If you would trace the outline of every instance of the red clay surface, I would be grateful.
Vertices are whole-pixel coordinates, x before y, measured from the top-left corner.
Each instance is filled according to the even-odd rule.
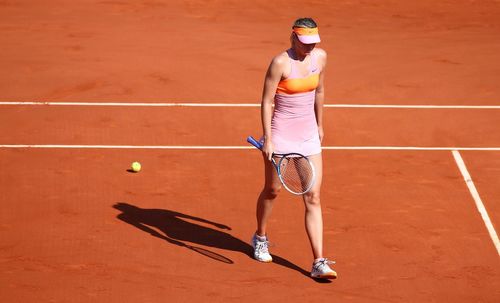
[[[321,284],[307,277],[312,257],[303,226],[303,208],[300,199],[284,192],[277,201],[270,227],[275,263],[262,265],[251,258],[248,241],[255,229],[254,204],[262,182],[261,156],[255,150],[173,150],[27,149],[0,148],[0,177],[0,294],[4,302],[229,302],[305,302],[330,300],[342,302],[500,302],[500,259],[450,151],[325,151],[323,198],[325,225],[325,254],[337,261],[338,280]],[[317,19],[329,60],[326,79],[327,103],[499,105],[500,99],[500,21],[499,1],[357,1],[286,1],[75,1],[0,1],[0,101],[173,102],[259,102],[264,73],[271,57],[287,47],[290,25],[295,18],[307,15]],[[244,145],[244,137],[260,132],[259,108],[155,108],[0,106],[0,144],[207,145]],[[360,146],[500,147],[499,110],[419,109],[334,109],[325,109],[325,145]],[[500,152],[466,151],[461,153],[497,231],[500,225],[499,190]],[[143,170],[135,175],[126,171],[132,161],[141,161]]]
[[[323,41],[320,46],[330,53],[326,79],[327,101],[334,103],[497,104],[500,91],[498,84],[500,43],[498,39],[500,4],[496,1],[443,0],[408,1],[391,0],[377,1],[348,0],[332,2],[319,0],[307,2],[294,0],[216,1],[114,1],[96,0],[54,1],[4,0],[0,2],[1,57],[2,70],[0,77],[3,100],[86,101],[172,101],[259,102],[264,73],[272,57],[288,46],[291,23],[298,16],[312,15],[318,20]]]
[[[274,213],[270,232],[276,244],[272,252],[277,256],[274,264],[258,264],[248,256],[249,247],[246,243],[254,228],[253,213],[255,194],[261,184],[259,168],[252,171],[238,169],[243,159],[249,167],[259,166],[260,156],[249,151],[106,151],[64,150],[2,150],[1,159],[9,159],[9,172],[3,175],[2,184],[11,184],[3,190],[2,235],[2,292],[5,297],[23,301],[141,301],[150,302],[210,299],[217,301],[234,300],[253,302],[256,289],[261,299],[279,301],[314,301],[328,298],[357,302],[478,301],[491,302],[498,297],[499,279],[498,257],[449,152],[325,151],[325,177],[329,182],[323,192],[325,223],[325,250],[337,259],[340,278],[329,284],[319,284],[303,275],[309,268],[311,258],[302,223],[303,209],[299,199],[285,194],[280,197]],[[144,168],[139,174],[127,173],[123,165],[140,158]],[[185,214],[229,226],[231,230],[189,218]],[[190,245],[204,249],[201,254],[183,246]],[[115,209],[117,203],[129,204]]]

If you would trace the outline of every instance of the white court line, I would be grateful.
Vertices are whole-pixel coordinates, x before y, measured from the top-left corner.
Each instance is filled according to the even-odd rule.
[[[408,150],[413,151],[411,150],[418,151],[450,151],[454,150],[469,151],[500,151],[500,147],[422,147],[400,146],[323,146],[322,149],[325,150]]]
[[[494,105],[381,105],[359,104],[325,104],[324,107],[347,108],[379,108],[402,109],[500,109],[500,106]]]
[[[122,102],[59,102],[0,102],[0,105],[38,105],[61,106],[94,106],[137,107],[260,107],[260,104],[254,103],[140,103],[134,102],[130,103]]]
[[[96,102],[49,102],[38,101],[34,102],[0,102],[0,105],[32,105],[39,106],[43,105],[50,106],[104,106],[127,107],[260,107],[260,103],[174,103],[137,103],[115,102],[104,102],[100,103]],[[325,104],[324,107],[329,108],[387,108],[410,109],[500,109],[500,105],[381,105],[359,104]]]
[[[239,146],[219,146],[177,145],[70,145],[48,144],[2,144],[0,148],[42,148],[65,149],[145,149],[157,149],[184,150],[188,149],[209,150],[230,150],[253,149],[255,148],[249,145]],[[500,151],[500,147],[417,147],[395,146],[323,146],[322,150],[384,150],[407,151],[451,151],[455,150],[466,151]]]
[[[462,174],[472,196],[475,202],[477,208],[484,222],[495,247],[499,256],[500,256],[500,241],[493,225],[490,219],[485,207],[473,182],[471,177],[459,152],[454,149],[452,152],[456,162]]]
[[[57,145],[49,144],[47,145],[0,145],[0,148],[32,148],[65,149],[159,149],[182,150],[188,149],[209,150],[223,150],[246,149],[251,149],[254,147],[246,146],[168,146],[146,145]]]

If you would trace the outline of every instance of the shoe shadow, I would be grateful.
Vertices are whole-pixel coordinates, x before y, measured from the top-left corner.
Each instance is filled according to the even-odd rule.
[[[172,244],[189,249],[212,259],[229,264],[234,264],[232,260],[222,255],[205,248],[199,246],[209,247],[231,251],[240,252],[252,258],[253,254],[253,249],[250,244],[243,241],[222,230],[232,230],[229,226],[193,216],[170,210],[162,209],[145,209],[123,202],[119,202],[112,206],[122,212],[116,216],[118,219],[131,225],[153,236],[164,240]],[[273,263],[283,266],[296,271],[306,276],[310,276],[308,272],[287,260],[273,254]],[[214,226],[216,229],[193,223],[192,221]],[[187,244],[186,242],[192,243],[196,245]]]

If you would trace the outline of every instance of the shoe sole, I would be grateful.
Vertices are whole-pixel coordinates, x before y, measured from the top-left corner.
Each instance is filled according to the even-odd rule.
[[[254,258],[256,260],[263,263],[270,263],[274,260],[270,259],[272,260],[261,260]]]
[[[337,278],[337,275],[335,274],[331,274],[333,275],[316,275],[318,276],[311,275],[312,278],[317,279],[325,279],[332,280]]]

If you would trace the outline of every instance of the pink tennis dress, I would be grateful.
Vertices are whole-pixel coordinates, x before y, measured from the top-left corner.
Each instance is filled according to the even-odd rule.
[[[271,140],[274,146],[274,152],[283,154],[293,152],[300,153],[306,156],[321,153],[321,147],[314,107],[315,101],[315,91],[319,83],[319,74],[321,71],[317,63],[317,57],[315,51],[311,52],[309,72],[305,77],[299,74],[299,72],[296,61],[291,59],[290,50],[287,51],[291,65],[291,72],[289,77],[280,81],[275,96],[275,106],[271,123]]]

